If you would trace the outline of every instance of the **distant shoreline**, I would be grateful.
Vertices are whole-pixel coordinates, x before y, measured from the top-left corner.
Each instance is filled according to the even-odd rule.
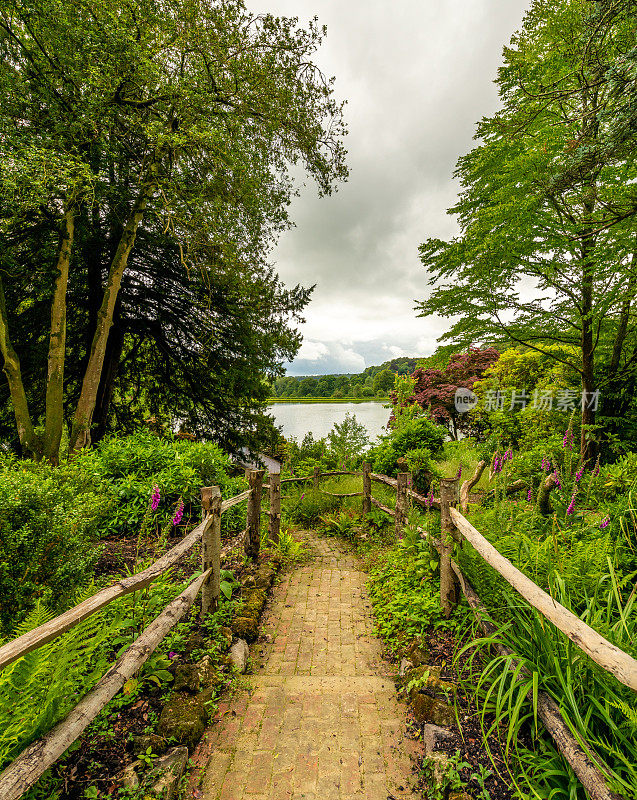
[[[362,403],[376,403],[385,404],[390,401],[390,397],[384,398],[334,398],[330,397],[324,398],[309,398],[270,398],[266,401],[268,405],[296,403],[335,403],[333,404],[353,403],[357,404]]]

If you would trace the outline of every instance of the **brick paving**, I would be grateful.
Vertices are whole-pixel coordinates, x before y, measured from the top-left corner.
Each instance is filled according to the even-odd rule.
[[[188,795],[209,800],[355,800],[395,800],[421,797],[411,789],[413,782],[411,757],[418,746],[404,736],[405,710],[396,700],[394,686],[382,659],[380,643],[374,636],[370,604],[365,592],[365,577],[354,557],[343,551],[336,540],[309,533],[306,540],[314,555],[312,561],[283,576],[263,617],[261,638],[251,649],[254,673],[228,703],[222,704],[194,760],[203,767],[201,784]]]

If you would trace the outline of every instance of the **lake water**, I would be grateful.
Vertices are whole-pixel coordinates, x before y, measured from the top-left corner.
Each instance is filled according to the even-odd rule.
[[[305,435],[311,431],[315,439],[326,437],[336,422],[342,423],[347,413],[354,414],[358,422],[364,425],[372,441],[383,432],[391,413],[386,402],[338,403],[322,403],[275,403],[268,407],[268,411],[274,418],[277,426],[282,426],[283,435],[287,438],[294,437],[300,443]]]

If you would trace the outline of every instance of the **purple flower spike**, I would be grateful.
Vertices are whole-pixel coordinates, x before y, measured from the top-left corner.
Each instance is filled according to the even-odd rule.
[[[181,521],[183,516],[184,504],[181,499],[176,512],[171,523],[175,526],[179,525]]]
[[[458,478],[456,479],[460,479],[462,475],[462,466],[460,466],[456,477]]]
[[[527,502],[529,502],[529,504],[532,500],[532,488],[529,488],[527,495]]]
[[[302,501],[304,499],[305,495],[305,493],[302,493],[301,498],[300,496],[300,501]]]
[[[151,501],[151,510],[154,511],[156,510],[159,504],[161,497],[159,487],[155,484]]]
[[[575,491],[572,496],[571,500],[568,507],[567,508],[566,512],[567,516],[572,514],[574,513],[575,505],[575,501],[577,492]]]
[[[556,468],[553,474],[556,482],[556,484],[557,488],[561,488],[561,482]]]
[[[585,470],[585,469],[584,465],[576,472],[575,477],[575,481],[578,482],[580,481],[583,475]]]
[[[607,528],[610,523],[610,518],[608,517],[604,520],[603,520],[599,527],[602,529]]]

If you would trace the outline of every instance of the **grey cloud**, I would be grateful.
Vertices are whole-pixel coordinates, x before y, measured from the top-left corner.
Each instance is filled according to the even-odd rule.
[[[387,347],[398,347],[412,355],[425,345],[430,353],[448,324],[445,320],[416,320],[413,309],[414,299],[426,296],[428,281],[418,258],[418,245],[429,236],[450,237],[457,228],[445,210],[454,203],[458,189],[452,175],[457,158],[470,149],[477,120],[496,109],[497,93],[493,84],[503,47],[520,23],[529,0],[460,0],[444,4],[436,0],[266,0],[248,0],[251,9],[298,17],[302,21],[316,15],[328,26],[328,37],[316,60],[325,72],[336,77],[336,95],[347,100],[346,115],[351,130],[346,143],[349,152],[350,180],[331,197],[319,199],[311,186],[306,187],[290,208],[297,227],[284,234],[272,257],[286,283],[318,284],[302,330],[308,341],[324,344],[328,352],[312,362],[300,355],[289,372],[306,375],[312,363],[318,372],[358,371],[341,367],[361,357],[367,365],[378,362]]]

